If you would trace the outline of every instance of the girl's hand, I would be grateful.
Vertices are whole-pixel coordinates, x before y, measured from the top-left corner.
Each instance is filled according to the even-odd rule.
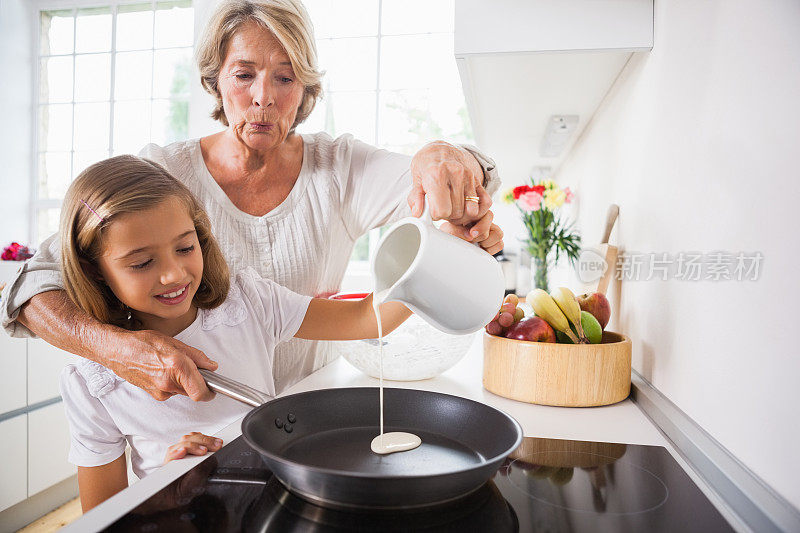
[[[214,437],[208,436],[198,432],[193,432],[183,436],[179,442],[170,446],[167,451],[164,461],[165,464],[172,460],[184,458],[188,455],[195,455],[200,456],[204,455],[209,451],[217,451],[222,447],[223,443],[221,439]]]
[[[503,239],[504,234],[501,228],[492,222],[493,218],[493,213],[489,210],[479,221],[469,227],[463,227],[455,225],[449,222],[444,222],[440,225],[439,229],[452,235],[477,244],[489,254],[494,255],[503,249],[504,245]]]

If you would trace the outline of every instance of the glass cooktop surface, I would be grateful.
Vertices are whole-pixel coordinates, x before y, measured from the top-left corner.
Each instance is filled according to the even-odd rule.
[[[289,492],[269,471],[258,453],[239,437],[114,523],[107,530],[133,532],[194,532],[389,531],[586,532],[727,532],[733,529],[664,447],[535,438],[526,438],[503,464],[490,481],[477,490],[455,501],[422,509],[381,511],[332,509],[321,507]]]

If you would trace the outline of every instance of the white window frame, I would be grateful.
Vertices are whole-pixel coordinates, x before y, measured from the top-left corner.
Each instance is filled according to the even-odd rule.
[[[77,20],[75,16],[78,10],[90,8],[110,8],[112,13],[111,44],[110,84],[109,103],[110,107],[109,120],[109,143],[107,149],[108,154],[113,153],[114,139],[114,91],[116,56],[116,17],[118,6],[141,4],[149,2],[154,12],[158,0],[34,0],[31,4],[32,29],[31,34],[31,49],[35,51],[32,57],[33,62],[32,69],[32,108],[33,121],[31,131],[32,160],[30,177],[29,242],[34,243],[38,242],[39,211],[46,209],[60,208],[64,200],[56,199],[43,199],[39,197],[39,172],[40,148],[39,144],[40,110],[43,104],[39,99],[41,83],[41,11],[72,10],[74,20],[73,33],[73,48],[72,52],[73,62],[73,94],[72,101],[74,122],[75,56],[75,47],[77,36],[76,28]],[[75,149],[70,149],[70,171],[71,173]],[[197,19],[197,0],[191,0]],[[193,53],[196,43],[192,43]],[[193,99],[189,97],[189,106]],[[74,148],[74,132],[72,140]],[[153,98],[151,93],[151,103]]]

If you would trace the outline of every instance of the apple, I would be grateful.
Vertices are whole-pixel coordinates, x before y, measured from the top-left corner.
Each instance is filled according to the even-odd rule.
[[[556,336],[554,330],[546,321],[538,317],[530,317],[521,320],[510,327],[505,336],[511,339],[538,342],[545,342],[556,343]]]
[[[577,297],[581,310],[586,311],[593,315],[600,324],[602,329],[604,330],[610,319],[611,313],[610,303],[604,294],[596,292],[591,294],[584,294]]]

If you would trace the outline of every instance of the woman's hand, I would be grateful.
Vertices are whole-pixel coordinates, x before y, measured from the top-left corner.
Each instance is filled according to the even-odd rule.
[[[434,220],[444,219],[456,225],[462,226],[481,219],[491,206],[491,199],[483,188],[483,172],[477,160],[466,150],[442,141],[435,141],[427,144],[414,155],[411,165],[412,181],[412,190],[408,198],[413,216],[418,217],[423,213],[425,195],[427,194],[430,214]],[[478,198],[478,202],[465,200],[469,197]]]
[[[196,401],[208,401],[214,397],[214,393],[209,390],[197,368],[216,370],[218,365],[207,357],[204,353],[173,338],[151,330],[133,331],[122,330],[117,328],[119,332],[114,335],[109,351],[115,353],[115,360],[105,365],[128,382],[141,388],[151,395],[155,400],[163,401],[177,394],[184,394]]]
[[[130,383],[144,390],[156,400],[163,401],[176,394],[184,394],[196,401],[206,401],[214,397],[197,369],[204,368],[212,371],[217,369],[217,363],[211,360],[202,352],[166,335],[153,331],[130,331],[111,325],[102,323],[80,309],[70,301],[64,290],[39,293],[21,307],[17,320],[49,344],[96,362],[108,368]]]
[[[170,446],[167,450],[164,461],[165,464],[172,460],[180,459],[190,455],[203,456],[209,451],[216,451],[220,449],[223,443],[221,439],[210,436],[197,432],[193,432],[183,436],[179,442]]]
[[[492,224],[493,214],[489,209],[492,204],[491,198],[483,187],[483,172],[477,160],[466,150],[442,141],[434,141],[424,146],[413,158],[411,166],[413,185],[408,201],[413,216],[419,217],[423,213],[425,196],[427,197],[431,218],[435,220],[444,219],[448,221],[439,228],[468,241],[477,243],[488,252],[493,254],[503,249],[502,232],[498,226]]]

